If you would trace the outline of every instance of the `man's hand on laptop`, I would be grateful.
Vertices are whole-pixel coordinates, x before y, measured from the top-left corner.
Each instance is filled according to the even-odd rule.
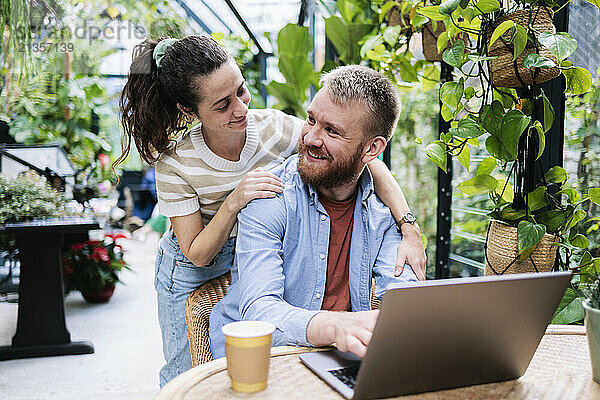
[[[312,344],[316,346],[325,346],[335,343],[339,351],[346,352],[350,351],[361,358],[365,356],[380,310],[370,310],[372,311],[348,312],[329,312],[325,311],[317,314],[311,319],[307,328],[307,340]]]

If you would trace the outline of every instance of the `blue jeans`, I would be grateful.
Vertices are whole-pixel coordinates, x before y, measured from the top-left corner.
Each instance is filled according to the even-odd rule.
[[[160,383],[161,387],[178,375],[191,368],[191,360],[185,316],[185,304],[191,292],[206,282],[225,273],[232,268],[235,248],[235,239],[229,239],[222,249],[206,267],[197,267],[182,254],[175,233],[171,230],[165,233],[160,241],[155,266],[155,287],[157,292],[158,308],[158,317],[162,335],[163,351],[166,362],[160,372]]]

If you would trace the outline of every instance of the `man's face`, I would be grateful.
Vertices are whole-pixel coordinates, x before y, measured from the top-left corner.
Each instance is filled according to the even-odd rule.
[[[356,180],[364,168],[364,164],[361,160],[365,150],[365,143],[363,129],[366,112],[362,106],[353,102],[341,105],[332,102],[326,88],[324,88],[317,93],[307,111],[307,118],[303,128],[298,151],[299,155],[298,170],[303,181],[317,188],[328,189],[344,185]]]

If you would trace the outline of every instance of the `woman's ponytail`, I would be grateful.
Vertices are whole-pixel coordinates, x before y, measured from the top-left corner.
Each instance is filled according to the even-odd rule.
[[[182,39],[161,43],[159,68],[153,55],[158,44],[162,39],[157,40],[149,39],[134,47],[131,67],[127,81],[121,94],[120,102],[121,120],[125,135],[123,139],[121,156],[115,161],[114,166],[123,162],[129,153],[132,141],[134,142],[142,159],[149,163],[155,162],[160,154],[167,149],[171,140],[180,132],[186,129],[188,120],[184,113],[179,110],[177,104],[195,111],[201,99],[202,90],[199,78],[206,77],[219,68],[231,58],[220,44],[208,36],[189,36]]]
[[[153,163],[161,152],[166,150],[173,134],[185,129],[186,125],[182,113],[178,110],[176,101],[169,96],[161,86],[159,78],[159,72],[152,54],[159,41],[148,39],[133,48],[133,58],[128,78],[120,97],[121,122],[125,133],[123,139],[121,156],[116,160],[114,164],[122,163],[129,153],[131,142],[135,143],[141,158],[148,163]]]

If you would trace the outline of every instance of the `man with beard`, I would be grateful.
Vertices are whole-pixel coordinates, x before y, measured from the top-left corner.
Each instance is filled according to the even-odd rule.
[[[399,107],[397,93],[391,82],[381,74],[369,68],[353,65],[338,68],[324,75],[321,80],[323,87],[316,95],[308,109],[297,156],[291,157],[273,172],[281,177],[284,188],[283,193],[273,198],[252,200],[238,215],[238,234],[235,259],[239,276],[233,273],[233,282],[226,297],[213,308],[210,320],[210,339],[213,358],[225,356],[222,326],[229,322],[241,320],[261,320],[273,323],[277,328],[273,335],[273,345],[325,346],[335,342],[340,351],[351,351],[361,357],[365,354],[379,311],[370,309],[372,278],[375,278],[374,294],[380,298],[389,284],[417,279],[412,269],[407,264],[399,276],[394,273],[395,259],[402,236],[388,208],[374,195],[371,175],[365,165],[383,152],[397,122]],[[411,213],[403,221],[415,222]]]

